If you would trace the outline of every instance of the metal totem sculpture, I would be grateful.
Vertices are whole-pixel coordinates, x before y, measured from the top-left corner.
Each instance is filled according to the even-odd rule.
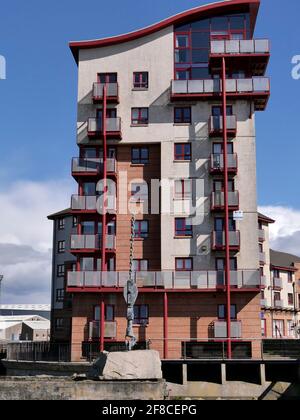
[[[130,262],[129,279],[124,289],[124,297],[127,304],[127,325],[125,343],[126,341],[126,347],[128,351],[131,351],[136,344],[137,340],[135,336],[133,331],[134,313],[134,305],[137,299],[138,295],[138,289],[135,280],[135,276],[133,264],[134,258],[134,249],[135,227],[135,218],[133,215],[131,222],[131,230],[130,253]]]

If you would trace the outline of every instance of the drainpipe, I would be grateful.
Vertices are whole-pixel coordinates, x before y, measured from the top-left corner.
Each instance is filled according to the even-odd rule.
[[[103,139],[103,198],[102,221],[102,227],[101,264],[101,268],[102,272],[107,271],[106,256],[106,213],[107,209],[106,206],[107,184],[107,146],[106,125],[107,103],[107,97],[106,84],[104,84],[103,91],[103,113],[102,117]],[[101,316],[100,347],[100,351],[103,352],[104,350],[104,345],[105,313],[105,309],[103,296],[102,295],[101,304]]]
[[[226,289],[227,297],[226,295],[227,307],[227,354],[228,360],[232,358],[231,326],[231,293],[230,270],[230,258],[229,225],[229,217],[228,194],[228,165],[227,142],[227,108],[226,85],[226,66],[225,59],[223,56],[222,63],[222,88],[223,110],[223,148],[224,170],[224,195],[225,217],[225,271]]]
[[[168,359],[168,295],[166,291],[164,294],[164,358],[165,360]]]

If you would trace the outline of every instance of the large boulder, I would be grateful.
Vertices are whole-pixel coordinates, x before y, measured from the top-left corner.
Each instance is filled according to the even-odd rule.
[[[106,353],[102,353],[98,359],[93,365],[89,373],[88,377],[92,379],[109,380],[158,380],[162,379],[162,375],[161,362],[159,354],[157,351],[149,350],[142,350],[140,351]]]

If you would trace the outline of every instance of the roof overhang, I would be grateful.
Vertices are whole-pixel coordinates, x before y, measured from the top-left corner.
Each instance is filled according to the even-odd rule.
[[[242,12],[250,12],[251,32],[253,34],[260,4],[260,0],[228,0],[226,1],[212,3],[194,8],[171,17],[152,25],[136,31],[121,35],[102,39],[85,41],[75,41],[68,43],[76,62],[78,63],[79,54],[79,50],[82,49],[99,48],[127,42],[135,40],[154,33],[173,25],[183,24],[193,20],[209,17],[213,15],[218,15],[227,13]]]
[[[271,264],[271,269],[280,270],[278,271],[294,272],[298,271],[298,269],[290,266],[289,267],[277,266]]]

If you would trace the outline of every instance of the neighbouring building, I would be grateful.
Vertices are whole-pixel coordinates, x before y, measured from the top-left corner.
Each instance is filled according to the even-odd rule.
[[[23,315],[25,316],[32,315],[30,316],[37,315],[50,320],[51,308],[50,304],[3,304],[1,305],[0,306],[0,315],[3,316],[18,316]]]
[[[40,316],[36,315],[21,315],[17,316],[0,316],[0,342],[8,342],[31,341],[49,341],[50,337],[50,321]]]
[[[48,219],[53,221],[53,242],[51,296],[51,341],[63,344],[69,343],[71,338],[72,297],[67,291],[67,272],[76,270],[76,258],[71,252],[71,236],[77,232],[77,216],[72,214],[71,209],[66,209],[57,213],[48,216]]]
[[[134,268],[139,294],[135,307],[134,329],[140,346],[149,345],[160,352],[162,358],[202,357],[208,354],[219,356],[232,349],[232,356],[261,357],[261,281],[265,274],[261,272],[257,210],[255,112],[265,110],[270,94],[270,83],[265,74],[270,55],[269,40],[253,38],[260,1],[256,0],[231,0],[202,6],[182,13],[151,26],[125,35],[91,41],[72,42],[70,46],[78,67],[78,156],[72,160],[72,174],[78,185],[78,192],[71,199],[71,210],[52,216],[54,227],[52,314],[54,337],[58,341],[57,328],[65,317],[72,322],[69,329],[73,362],[84,358],[86,345],[93,343],[97,350],[110,349],[124,343],[126,327],[126,307],[123,295],[123,287],[128,279],[132,214],[139,208],[134,225]],[[57,299],[57,290],[72,297],[72,309],[66,308]],[[160,180],[159,199],[155,199],[156,185],[152,180]],[[65,267],[64,275],[57,277],[57,266]],[[242,217],[235,214],[239,210],[243,211]],[[58,227],[66,222],[64,229]]]

